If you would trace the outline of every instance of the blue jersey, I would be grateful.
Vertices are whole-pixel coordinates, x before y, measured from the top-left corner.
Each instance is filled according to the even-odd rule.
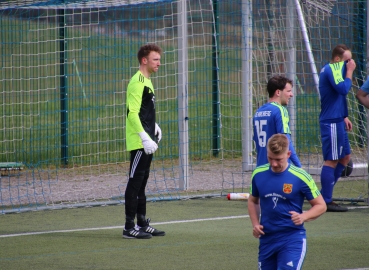
[[[321,106],[321,110],[319,118],[320,122],[328,122],[333,123],[342,121],[344,118],[348,116],[348,109],[346,97],[351,87],[352,83],[351,79],[345,78],[346,74],[346,62],[340,62],[330,64],[326,64],[322,69],[320,73],[319,80],[319,90]]]
[[[305,231],[304,225],[295,225],[292,221],[290,211],[295,211],[298,213],[302,213],[302,207],[305,199],[310,200],[317,198],[320,194],[320,192],[311,176],[302,169],[290,164],[284,172],[276,173],[272,171],[269,164],[264,165],[256,168],[253,172],[251,179],[250,195],[260,198],[261,216],[260,224],[264,226],[263,230],[266,234],[270,234],[282,232],[287,232],[293,230],[298,230]]]
[[[257,110],[253,118],[253,139],[255,143],[257,154],[257,166],[259,166],[268,163],[267,154],[267,143],[270,137],[275,134],[286,134],[290,142],[291,158],[290,158],[294,165],[301,167],[300,162],[296,154],[290,137],[289,116],[287,109],[283,106],[278,103],[274,102],[270,102],[263,105]]]

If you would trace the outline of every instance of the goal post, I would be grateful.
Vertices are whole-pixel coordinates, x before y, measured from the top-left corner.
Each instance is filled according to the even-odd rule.
[[[243,171],[250,171],[254,168],[253,155],[252,130],[253,102],[252,73],[253,75],[252,58],[252,30],[253,32],[252,23],[252,0],[242,0],[242,39],[241,37],[242,43],[242,74],[241,78],[242,82],[242,148],[242,167]]]
[[[188,120],[189,122],[188,111],[188,97],[187,93],[188,83],[188,61],[187,63],[188,55],[187,53],[188,49],[187,38],[188,34],[187,29],[187,5],[186,1],[180,1],[178,4],[178,65],[178,114],[179,118],[178,121],[179,143],[179,190],[187,190],[189,186],[189,166],[188,161],[189,147]]]
[[[366,35],[366,45],[367,43],[366,50],[366,73],[364,77],[364,78],[368,78],[369,76],[369,35],[367,32]],[[369,120],[368,122],[369,116],[369,112],[367,109],[366,112],[366,120],[367,118],[366,125],[366,133],[363,134],[367,135],[366,142],[367,140],[367,147],[368,145],[369,147],[369,136],[368,137],[369,127]],[[366,5],[366,12],[367,10],[366,17],[366,28],[368,32],[369,26],[369,0],[367,0]],[[369,171],[369,148],[368,147],[367,158],[367,163],[368,173]],[[369,174],[368,176],[368,191],[367,202],[369,206]]]

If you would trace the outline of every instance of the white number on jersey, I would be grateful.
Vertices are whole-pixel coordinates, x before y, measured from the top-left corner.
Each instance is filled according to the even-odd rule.
[[[267,135],[266,131],[263,130],[263,126],[264,128],[267,124],[267,120],[257,120],[256,119],[255,124],[257,135],[258,140],[260,148],[261,147],[266,147],[266,142],[267,144],[266,138],[267,140]]]

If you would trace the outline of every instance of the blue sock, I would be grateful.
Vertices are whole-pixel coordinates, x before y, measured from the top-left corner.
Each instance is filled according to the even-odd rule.
[[[338,163],[335,169],[334,174],[335,178],[335,182],[336,184],[338,180],[341,176],[343,170],[344,170],[346,166],[342,165],[344,164]]]
[[[326,203],[330,203],[332,200],[333,190],[335,182],[335,169],[331,167],[327,166],[323,166],[322,168],[321,175],[321,193]]]

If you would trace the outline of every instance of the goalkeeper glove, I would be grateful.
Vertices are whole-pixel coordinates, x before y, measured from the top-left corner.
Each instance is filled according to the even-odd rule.
[[[156,122],[155,124],[155,135],[157,138],[157,143],[159,143],[161,141],[162,137],[162,132],[158,124]]]
[[[158,146],[146,133],[145,131],[139,133],[140,138],[141,138],[144,149],[144,151],[147,155],[152,154],[157,150]]]
[[[369,93],[369,75],[367,79],[362,86],[361,85],[360,89],[367,93]]]

